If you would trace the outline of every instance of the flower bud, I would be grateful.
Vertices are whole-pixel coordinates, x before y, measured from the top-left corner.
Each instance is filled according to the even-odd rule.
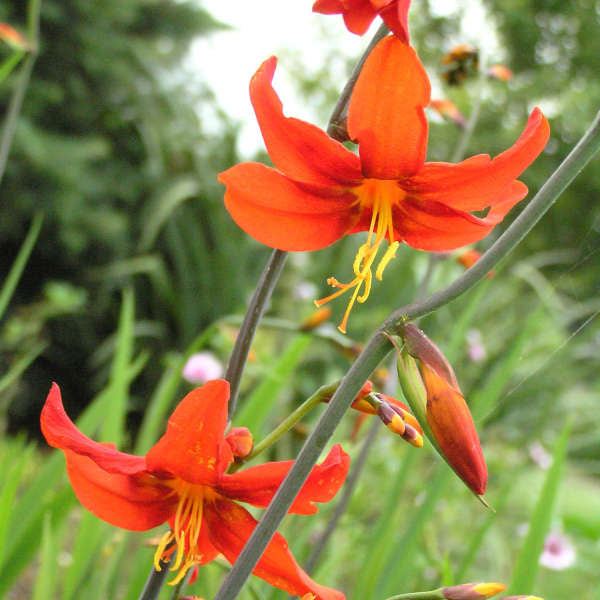
[[[419,329],[409,323],[404,329],[405,350],[400,354],[398,361],[399,378],[405,395],[424,431],[438,452],[476,495],[483,495],[487,482],[487,469],[476,430],[468,407],[461,392],[453,370],[445,357],[433,342]],[[417,383],[418,377],[424,387],[426,399],[423,407],[422,392]],[[419,360],[421,375],[418,375],[418,370],[411,356]]]
[[[331,309],[328,307],[322,307],[312,313],[312,315],[302,322],[300,326],[300,331],[311,331],[320,325],[324,322],[328,320],[331,315]]]
[[[454,586],[442,588],[443,598],[447,600],[482,600],[493,596],[505,590],[506,586],[500,583],[467,583]]]
[[[241,459],[246,457],[253,450],[253,437],[250,431],[245,427],[233,427],[225,437],[225,441],[229,444],[233,455],[235,459]]]
[[[402,436],[405,432],[405,424],[401,417],[387,402],[383,401],[377,406],[377,413],[379,417],[389,430],[398,435]]]
[[[182,371],[183,377],[189,382],[195,384],[203,384],[211,380],[220,378],[223,372],[223,367],[220,361],[210,352],[199,352],[190,356],[185,365]]]

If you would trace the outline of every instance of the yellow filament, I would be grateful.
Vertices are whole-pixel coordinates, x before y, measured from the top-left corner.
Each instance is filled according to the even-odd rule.
[[[161,570],[161,561],[169,545],[174,541],[177,547],[171,571],[177,571],[176,575],[172,581],[168,582],[169,585],[175,585],[182,580],[188,570],[202,559],[198,544],[202,526],[203,510],[205,491],[203,486],[194,486],[187,484],[179,489],[179,500],[174,519],[172,531],[166,533],[161,539],[154,556],[154,566],[157,571]]]
[[[334,277],[327,278],[327,283],[338,290],[330,295],[315,301],[315,305],[319,307],[353,289],[352,293],[342,320],[338,328],[342,333],[346,333],[346,328],[350,313],[355,303],[364,303],[370,295],[373,277],[372,270],[380,246],[387,236],[390,241],[390,245],[379,262],[375,271],[375,277],[381,281],[385,269],[389,263],[395,256],[399,243],[394,238],[392,207],[393,202],[378,191],[377,185],[369,185],[364,190],[367,202],[372,203],[372,214],[366,242],[359,247],[353,262],[354,278],[348,283],[341,283]]]

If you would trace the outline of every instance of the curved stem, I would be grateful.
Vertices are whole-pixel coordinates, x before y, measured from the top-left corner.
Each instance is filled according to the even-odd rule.
[[[343,494],[336,506],[334,512],[325,529],[319,537],[312,551],[305,564],[304,568],[307,573],[312,573],[325,549],[330,538],[335,530],[349,503],[355,488],[359,480],[376,437],[380,429],[381,421],[374,417],[357,459],[352,461],[352,469],[343,486]]]
[[[238,334],[225,374],[225,378],[230,384],[229,416],[230,420],[235,411],[241,379],[251,344],[261,317],[264,312],[269,299],[283,267],[288,253],[282,250],[274,249],[262,274],[251,300]]]
[[[409,593],[396,595],[387,598],[386,600],[443,600],[444,597],[442,591],[443,587],[435,590],[420,592]]]
[[[327,129],[327,133],[333,138],[341,142],[347,141],[349,139],[347,134],[345,122],[348,106],[353,89],[359,76],[365,61],[377,43],[389,33],[389,28],[383,23],[378,29],[365,51],[352,71],[351,75],[337,101],[331,115]]]
[[[424,300],[402,308],[394,312],[375,333],[346,375],[315,428],[307,439],[296,460],[218,592],[214,600],[233,600],[238,594],[284,517],[343,415],[366,380],[391,349],[391,344],[384,334],[384,330],[393,330],[407,321],[429,313],[454,299],[485,277],[488,271],[513,249],[550,207],[568,185],[600,148],[600,112],[584,136],[546,183],[519,217],[475,265],[448,287]]]
[[[600,149],[600,111],[585,134],[518,217],[474,265],[447,287],[422,301],[408,305],[397,310],[384,322],[383,327],[386,331],[396,332],[405,322],[430,313],[455,299],[485,277],[487,273],[512,251],[548,210],[577,175]]]

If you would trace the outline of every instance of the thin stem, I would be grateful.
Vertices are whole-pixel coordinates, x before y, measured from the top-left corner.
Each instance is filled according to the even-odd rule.
[[[486,274],[511,252],[549,209],[571,182],[600,149],[600,111],[583,137],[546,182],[518,217],[474,265],[447,287],[422,301],[408,305],[397,310],[384,322],[383,327],[386,331],[396,332],[405,322],[430,313],[457,298],[486,276]]]
[[[226,371],[225,378],[230,384],[229,418],[233,415],[235,411],[241,378],[244,370],[251,344],[261,317],[264,312],[272,292],[278,280],[287,256],[287,252],[275,249],[272,253],[258,283],[239,331]]]
[[[233,466],[229,472],[234,472],[238,470],[246,463],[250,461],[276,442],[279,438],[287,432],[310,411],[326,399],[331,397],[339,385],[339,381],[335,383],[323,386],[306,400],[259,443],[257,444],[249,455],[244,458],[243,462]]]
[[[427,314],[456,298],[480,280],[507,254],[511,251],[549,208],[568,185],[600,148],[600,112],[584,136],[519,217],[475,265],[448,287],[424,300],[402,308],[394,312],[374,334],[346,375],[315,428],[307,439],[296,460],[225,580],[214,600],[233,600],[238,594],[281,522],[348,407],[370,374],[390,351],[391,344],[384,334],[385,330],[393,330],[408,320]]]
[[[171,600],[179,600],[181,594],[186,585],[188,584],[191,578],[194,568],[190,568],[184,577],[179,581],[175,587],[172,595],[171,596]]]
[[[336,103],[331,115],[327,129],[327,133],[333,138],[341,142],[349,140],[347,133],[346,127],[344,122],[347,114],[347,110],[351,95],[357,80],[363,67],[364,63],[371,52],[380,40],[384,38],[389,32],[389,28],[383,23],[378,29],[367,48],[355,66],[350,77]]]
[[[5,119],[2,134],[0,141],[0,183],[4,174],[18,119],[35,61],[37,57],[40,8],[41,0],[29,0],[27,16],[29,41],[31,45],[31,49],[28,57],[22,67],[19,78],[11,98]]]
[[[143,589],[138,600],[155,600],[159,595],[166,578],[168,577],[170,565],[173,559],[173,553],[168,561],[160,561],[161,568],[160,572],[153,568],[147,579]]]
[[[337,504],[333,514],[325,529],[317,541],[304,567],[305,571],[310,574],[318,564],[319,560],[339,522],[346,510],[356,486],[362,473],[368,457],[380,428],[381,421],[374,417],[357,459],[352,461],[352,469],[343,486],[343,494]]]
[[[368,377],[390,350],[391,346],[387,338],[378,332],[371,339],[359,357],[342,380],[340,386],[333,396],[315,428],[307,439],[297,458],[229,574],[225,579],[214,600],[234,600],[268,544],[332,434],[335,428]]]

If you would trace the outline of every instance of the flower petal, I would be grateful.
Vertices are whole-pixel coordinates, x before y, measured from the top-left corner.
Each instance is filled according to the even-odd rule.
[[[210,484],[216,481],[233,459],[230,447],[223,438],[226,425],[229,394],[229,384],[224,380],[212,380],[187,394],[177,407],[169,419],[166,433],[161,438],[146,455],[146,463],[149,471],[156,474],[169,474],[191,483]]]
[[[512,207],[526,195],[527,187],[519,181],[514,181],[505,192],[505,201],[493,207],[485,218],[478,218],[466,212],[457,210],[439,202],[423,200],[419,197],[407,197],[401,204],[393,209],[394,227],[397,241],[403,240],[413,248],[430,251],[439,251],[450,250],[476,242],[486,236],[503,218]]]
[[[53,383],[41,413],[40,423],[42,432],[50,446],[64,450],[69,450],[76,454],[89,457],[104,471],[126,475],[131,475],[147,471],[144,458],[117,451],[113,446],[93,441],[82,433],[67,416],[63,406],[59,385]]]
[[[428,127],[424,110],[430,100],[430,84],[424,68],[414,50],[394,36],[388,36],[378,43],[367,59],[353,92],[349,106],[348,121],[348,132],[351,139],[358,141],[363,174],[367,177],[382,179],[396,179],[415,174],[423,165],[426,156]]]
[[[419,173],[402,184],[403,188],[412,195],[418,195],[424,199],[437,201],[459,210],[480,210],[504,200],[505,191],[512,183],[536,158],[546,145],[550,132],[548,122],[540,110],[537,108],[532,111],[525,129],[515,144],[492,160],[488,155],[477,155],[457,164],[441,163],[427,163]]]
[[[292,181],[274,170],[258,163],[244,163],[233,167],[219,175],[219,181],[227,186],[225,197],[225,205],[235,222],[248,234],[265,245],[289,251],[309,251],[326,247],[341,238],[358,217],[358,207],[352,205],[355,199],[352,193],[323,189],[321,196],[301,188]]]
[[[201,525],[200,533],[194,545],[194,557],[196,560],[198,565],[202,566],[214,560],[220,552],[214,546],[210,540],[209,533],[209,527],[205,519],[203,519]],[[190,550],[189,535],[186,535],[184,552],[187,556]],[[175,528],[175,515],[169,518],[168,523],[173,532]],[[183,525],[186,527],[188,522]]]
[[[355,0],[354,2],[350,1],[351,6],[343,12],[344,23],[349,31],[358,35],[363,35],[368,29],[374,19],[377,15],[377,13],[373,8],[368,0]]]
[[[150,529],[166,521],[176,508],[177,496],[171,488],[161,484],[160,480],[147,473],[128,475],[107,471],[87,456],[78,454],[70,450],[64,450],[68,476],[75,493],[81,504],[98,517],[115,526],[129,530],[142,531]]]
[[[309,592],[315,594],[318,600],[344,600],[345,596],[340,592],[317,584],[299,566],[288,548],[288,544],[281,534],[276,532],[252,573],[292,595],[302,595]],[[208,525],[211,542],[226,558],[233,565],[258,523],[244,508],[227,499],[217,498],[212,502],[206,502],[204,516]]]
[[[361,179],[360,163],[359,158],[340,143],[328,136],[326,132],[313,125],[297,119],[284,116],[282,104],[271,84],[277,62],[274,56],[262,63],[250,82],[250,96],[268,153],[276,168],[294,180],[325,185],[336,185],[356,182]]]
[[[408,14],[411,0],[398,0],[390,2],[389,0],[371,0],[371,4],[375,6],[382,5],[378,10],[381,17],[392,32],[402,41],[408,44],[410,40],[408,26]]]
[[[225,474],[216,487],[218,492],[230,498],[246,502],[259,507],[267,507],[294,462],[294,460],[286,461],[272,462],[247,468],[234,474]],[[319,508],[313,502],[328,502],[335,496],[346,478],[350,462],[350,458],[343,450],[340,445],[336,444],[322,463],[314,467],[288,512],[296,514],[315,514]]]

